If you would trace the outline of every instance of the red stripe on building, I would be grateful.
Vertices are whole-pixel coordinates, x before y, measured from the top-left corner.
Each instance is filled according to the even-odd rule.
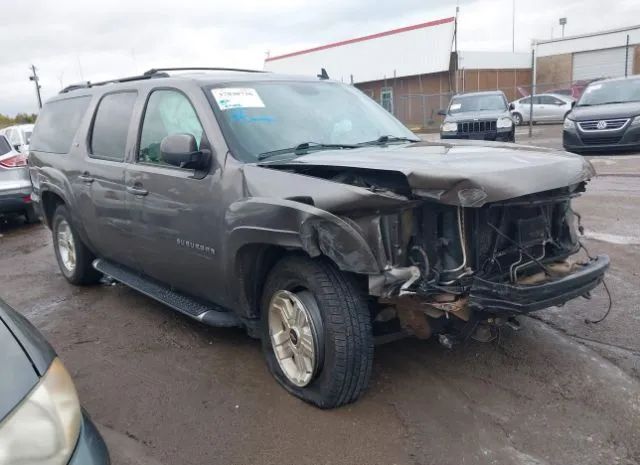
[[[456,19],[454,17],[450,17],[405,27],[365,36],[337,42],[300,51],[290,53],[272,57],[266,58],[266,62],[314,52],[327,49],[369,40],[423,28],[431,27],[452,22]]]

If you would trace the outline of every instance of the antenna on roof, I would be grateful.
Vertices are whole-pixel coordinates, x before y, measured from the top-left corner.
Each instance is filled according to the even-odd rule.
[[[321,68],[321,73],[316,76],[321,80],[326,80],[330,79],[328,74],[325,68]]]

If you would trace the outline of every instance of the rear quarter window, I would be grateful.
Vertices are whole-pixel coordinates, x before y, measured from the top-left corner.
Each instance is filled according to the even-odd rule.
[[[91,157],[117,161],[124,161],[125,155],[127,140],[133,108],[137,98],[137,92],[126,91],[128,92],[122,92],[107,94],[101,99],[96,112],[91,135]]]
[[[38,117],[33,133],[30,148],[35,151],[63,154],[69,152],[74,137],[80,125],[85,114],[91,98],[90,96],[77,97],[46,103]]]

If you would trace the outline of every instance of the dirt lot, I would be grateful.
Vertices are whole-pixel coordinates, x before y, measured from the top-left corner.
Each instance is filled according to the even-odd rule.
[[[42,226],[25,227],[18,219],[0,223],[0,295],[37,325],[50,340],[73,375],[83,403],[107,439],[114,464],[283,464],[404,464],[596,465],[640,464],[640,156],[593,157],[596,168],[604,175],[591,182],[589,192],[575,204],[585,219],[586,244],[591,254],[608,253],[613,260],[608,282],[615,302],[610,317],[598,325],[585,324],[584,318],[598,318],[606,308],[606,296],[600,287],[589,302],[583,299],[524,318],[521,332],[504,331],[494,344],[473,343],[450,351],[431,341],[404,340],[377,348],[372,385],[367,395],[357,404],[333,411],[320,411],[295,399],[276,385],[266,370],[258,344],[239,331],[206,328],[119,284],[76,289],[66,283],[55,264],[49,231]],[[558,126],[537,127],[533,144],[558,145]],[[519,143],[530,143],[519,131]]]

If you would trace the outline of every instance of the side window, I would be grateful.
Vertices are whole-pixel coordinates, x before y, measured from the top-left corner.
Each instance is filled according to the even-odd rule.
[[[101,100],[96,111],[91,135],[90,148],[90,157],[118,161],[124,161],[125,156],[126,146],[132,112],[137,96],[137,92],[120,92],[105,95]]]
[[[199,149],[203,134],[203,128],[192,105],[186,96],[180,92],[172,90],[155,90],[150,96],[146,108],[143,119],[139,150],[138,161],[145,163],[164,164],[160,156],[160,143],[164,137],[175,134],[190,134],[194,136]]]
[[[91,98],[90,96],[83,96],[68,99],[58,100],[45,104],[38,117],[34,130],[30,146],[32,150],[53,153],[63,154],[69,152],[74,137],[80,125],[85,114]]]
[[[10,152],[12,148],[4,135],[0,135],[0,155],[3,155]]]
[[[529,105],[531,101],[531,97],[527,97],[522,99],[521,99],[519,103],[525,105]]]
[[[541,97],[539,96],[534,96],[533,98],[532,96],[532,101],[533,105],[537,105],[542,103],[541,101]]]
[[[542,104],[549,105],[554,105],[558,103],[560,101],[554,97],[547,95],[545,95],[540,97],[541,101]]]

